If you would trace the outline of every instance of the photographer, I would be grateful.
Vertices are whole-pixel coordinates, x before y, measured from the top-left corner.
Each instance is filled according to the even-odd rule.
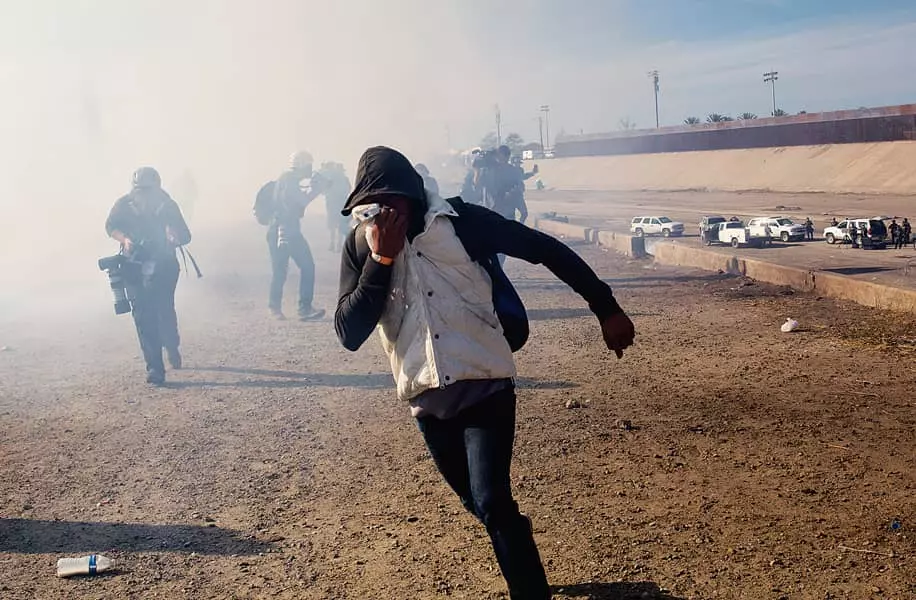
[[[162,188],[160,174],[152,167],[142,167],[133,174],[131,192],[117,201],[112,208],[106,223],[106,231],[110,237],[120,242],[122,253],[131,267],[129,271],[133,274],[127,283],[131,293],[132,312],[147,370],[147,383],[162,385],[166,379],[162,351],[165,347],[171,367],[181,369],[180,342],[174,296],[180,271],[175,249],[190,242],[191,234],[177,204]]]
[[[291,157],[289,167],[279,178],[264,185],[258,193],[254,209],[256,219],[260,224],[268,226],[267,237],[272,267],[272,278],[269,296],[269,309],[276,319],[285,319],[282,309],[282,295],[288,272],[290,258],[294,261],[300,272],[298,315],[301,321],[321,319],[326,312],[313,307],[315,273],[314,260],[309,246],[302,233],[300,222],[309,203],[323,192],[324,178],[317,175],[313,177],[313,159],[309,152],[295,152]],[[301,181],[311,177],[311,183],[307,192],[301,188]]]

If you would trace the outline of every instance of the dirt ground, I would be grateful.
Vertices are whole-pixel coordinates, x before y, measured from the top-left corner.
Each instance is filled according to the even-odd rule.
[[[339,347],[330,324],[269,321],[264,306],[267,276],[260,230],[247,226],[219,239],[198,234],[204,280],[182,279],[178,297],[186,365],[163,390],[146,387],[131,322],[111,314],[100,273],[86,283],[100,287],[98,305],[69,305],[65,296],[39,319],[0,320],[0,599],[53,598],[494,599],[507,597],[486,536],[440,479],[404,406],[398,402],[376,339],[353,355]],[[556,598],[757,599],[916,598],[916,428],[915,319],[705,272],[658,267],[587,247],[579,251],[611,285],[638,327],[637,345],[619,362],[601,344],[599,328],[582,301],[543,269],[509,261],[509,269],[531,313],[532,337],[519,358],[519,412],[513,481],[521,509],[530,516]],[[101,552],[117,560],[117,572],[91,579],[59,580],[53,573],[57,558]],[[318,232],[313,246],[319,266],[319,304],[333,307],[338,262]],[[778,327],[788,316],[800,320],[802,331],[783,335]],[[286,300],[292,306],[293,273]],[[584,407],[564,408],[573,399]]]

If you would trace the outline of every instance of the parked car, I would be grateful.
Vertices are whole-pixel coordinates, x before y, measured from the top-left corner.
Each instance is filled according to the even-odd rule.
[[[862,230],[866,231],[865,240],[865,245],[873,247],[885,247],[887,238],[887,226],[881,218],[849,218],[845,219],[836,225],[825,228],[824,233],[825,241],[829,244],[852,242],[849,234],[850,224],[854,224],[859,232],[860,239]]]
[[[731,245],[734,249],[744,246],[763,248],[769,239],[765,237],[753,236],[749,228],[739,221],[729,221],[717,223],[715,231],[706,232],[705,237],[705,241],[706,245],[711,245],[715,243]]]
[[[681,236],[684,232],[684,224],[680,222],[676,222],[665,216],[647,216],[643,217],[636,217],[631,220],[630,232],[639,237],[643,237],[649,235],[661,235],[664,237]]]
[[[702,242],[707,242],[708,238],[716,238],[719,224],[727,221],[723,216],[715,215],[717,216],[703,216],[699,223],[699,234]]]
[[[803,241],[807,235],[804,224],[796,224],[790,219],[783,217],[759,217],[749,220],[748,227],[754,237],[765,237],[768,232],[772,238],[781,240],[782,242],[799,241]]]

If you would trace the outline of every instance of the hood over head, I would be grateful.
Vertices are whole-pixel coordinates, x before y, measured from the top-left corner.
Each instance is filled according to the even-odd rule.
[[[382,146],[375,146],[367,149],[360,158],[353,191],[348,198],[341,212],[345,216],[349,216],[355,207],[373,202],[372,198],[385,195],[395,195],[402,196],[414,201],[417,209],[415,214],[422,215],[426,212],[427,204],[423,178],[404,155],[394,149]]]

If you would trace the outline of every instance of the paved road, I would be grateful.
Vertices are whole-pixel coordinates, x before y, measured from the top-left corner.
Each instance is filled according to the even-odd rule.
[[[685,223],[689,234],[676,242],[696,246],[701,246],[695,225],[703,214],[735,215],[744,218],[767,215],[785,215],[800,221],[809,216],[815,221],[817,241],[774,245],[764,249],[743,248],[737,251],[742,255],[771,261],[790,266],[824,270],[899,287],[916,288],[916,250],[911,246],[903,250],[892,249],[869,251],[853,249],[846,245],[829,245],[819,237],[832,216],[904,215],[912,197],[808,194],[729,193],[717,192],[633,192],[629,193],[544,191],[528,193],[529,212],[533,215],[554,211],[577,222],[615,231],[628,231],[630,219],[637,215],[664,214]],[[722,247],[721,252],[734,253],[733,249]]]

